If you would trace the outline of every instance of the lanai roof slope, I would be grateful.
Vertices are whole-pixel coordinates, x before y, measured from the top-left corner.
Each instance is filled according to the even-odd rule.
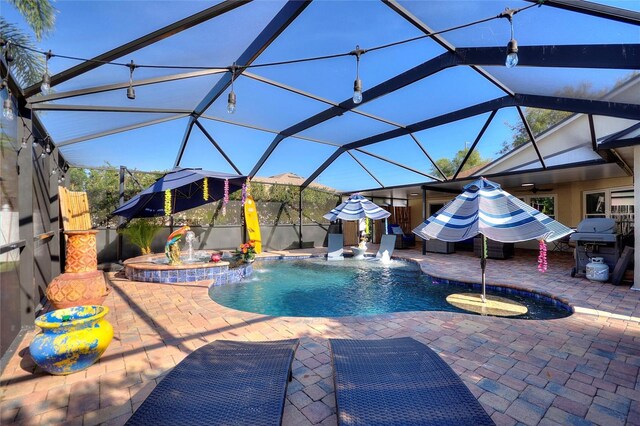
[[[545,167],[554,167],[593,163],[607,163],[607,152],[599,146],[598,142],[638,124],[640,120],[624,119],[579,113],[570,115],[558,123],[550,127],[538,135],[534,135],[535,143],[524,144],[516,147],[486,166],[476,171],[476,175],[484,174],[491,175],[508,172],[543,169],[543,165],[537,152],[543,157]],[[624,103],[634,100],[640,99],[640,74],[635,74],[632,78],[600,97],[600,101]],[[628,167],[633,168],[633,162],[629,162]]]

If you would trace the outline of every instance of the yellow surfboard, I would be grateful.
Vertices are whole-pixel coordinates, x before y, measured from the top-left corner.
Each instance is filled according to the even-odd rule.
[[[255,241],[255,249],[257,253],[262,253],[261,240],[261,236],[257,211],[255,202],[251,195],[246,197],[245,205],[244,206],[245,218],[249,239]]]

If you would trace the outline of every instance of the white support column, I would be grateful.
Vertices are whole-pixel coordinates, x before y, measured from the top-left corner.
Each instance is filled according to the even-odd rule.
[[[640,173],[636,173],[636,171],[640,171],[640,146],[636,145],[634,148],[634,226],[635,230],[634,235],[634,283],[631,289],[640,290]]]

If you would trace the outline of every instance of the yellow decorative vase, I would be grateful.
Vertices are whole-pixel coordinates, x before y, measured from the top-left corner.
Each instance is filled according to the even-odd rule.
[[[36,334],[29,347],[31,355],[37,365],[44,370],[55,375],[65,375],[86,369],[98,360],[107,348],[113,338],[113,329],[111,325],[104,317],[109,311],[107,307],[93,305],[89,306],[80,306],[52,311],[37,318],[35,324],[42,329],[42,333]]]

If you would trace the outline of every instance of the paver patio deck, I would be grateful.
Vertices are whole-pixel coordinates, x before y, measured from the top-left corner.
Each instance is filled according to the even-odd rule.
[[[114,340],[99,362],[85,371],[67,376],[50,376],[36,368],[28,353],[28,345],[35,332],[28,333],[1,375],[1,424],[68,424],[72,425],[123,424],[168,371],[194,349],[217,339],[252,340],[273,340],[298,337],[302,340],[294,362],[294,379],[289,385],[283,425],[336,424],[332,371],[327,341],[329,337],[366,339],[410,336],[430,346],[456,371],[498,425],[564,425],[569,424],[640,425],[640,292],[625,286],[589,282],[583,278],[570,278],[569,272],[573,262],[570,253],[549,252],[549,270],[543,274],[536,271],[536,252],[519,251],[512,260],[488,260],[487,283],[508,285],[554,295],[574,306],[576,313],[568,318],[536,321],[488,317],[448,312],[411,312],[359,317],[325,318],[272,317],[233,310],[213,302],[206,293],[210,281],[174,285],[133,282],[111,273],[112,293],[104,303],[112,310],[106,318],[114,325]],[[474,282],[480,282],[479,260],[469,253],[421,255],[418,250],[395,250],[395,256],[415,259],[429,275]]]

